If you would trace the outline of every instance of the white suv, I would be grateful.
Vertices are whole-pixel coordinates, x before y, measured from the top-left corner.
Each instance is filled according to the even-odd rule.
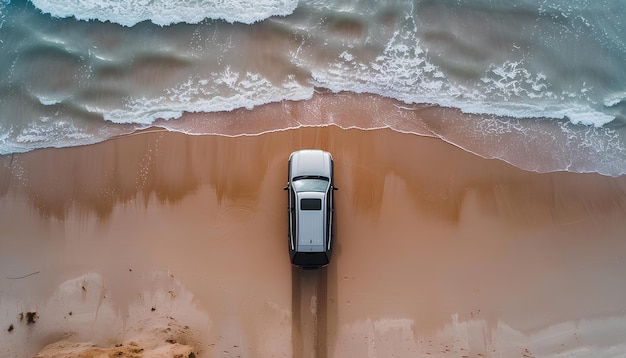
[[[334,235],[334,197],[333,192],[338,189],[334,186],[333,171],[334,162],[330,153],[320,150],[301,150],[292,153],[289,158],[288,167],[288,184],[284,188],[288,193],[289,231],[289,251],[292,264],[305,269],[313,269],[325,266],[330,262],[332,252]]]

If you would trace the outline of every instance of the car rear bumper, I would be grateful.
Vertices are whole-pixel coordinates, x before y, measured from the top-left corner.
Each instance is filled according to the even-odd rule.
[[[295,252],[291,259],[292,264],[296,266],[300,267],[304,269],[313,269],[320,268],[325,266],[329,264],[330,258],[327,252]]]

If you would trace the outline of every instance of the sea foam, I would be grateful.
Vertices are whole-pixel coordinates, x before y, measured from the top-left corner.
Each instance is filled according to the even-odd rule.
[[[146,20],[161,26],[165,26],[177,23],[198,23],[206,19],[220,19],[231,23],[238,22],[249,24],[260,21],[273,16],[285,16],[291,14],[297,6],[299,0],[231,0],[227,1],[213,0],[131,0],[127,1],[105,0],[93,0],[89,1],[75,0],[30,0],[33,4],[43,12],[59,18],[74,17],[79,20],[88,20],[107,21],[129,27]]]
[[[312,68],[311,73],[315,86],[329,89],[335,92],[348,91],[359,93],[372,93],[396,99],[410,104],[429,103],[446,107],[459,108],[465,113],[491,115],[515,118],[539,118],[564,119],[576,124],[600,127],[614,120],[615,116],[593,108],[593,100],[589,100],[587,93],[593,90],[583,85],[578,91],[557,91],[544,73],[530,71],[524,61],[507,61],[489,66],[479,80],[470,85],[456,82],[431,60],[429,52],[422,47],[414,24],[401,31],[397,31],[391,39],[382,54],[372,62],[361,62],[349,51],[342,52],[326,68]],[[605,104],[615,104],[620,100],[608,99]],[[302,61],[294,56],[294,62]]]
[[[244,73],[234,72],[228,67],[221,73],[215,73],[211,74],[212,79],[195,76],[171,89],[167,89],[165,95],[152,98],[129,98],[123,108],[102,112],[105,120],[119,124],[137,124],[149,126],[158,119],[170,120],[180,118],[184,112],[210,112],[229,111],[239,108],[251,109],[260,105],[287,100],[296,101],[310,99],[313,94],[313,87],[300,85],[293,77],[279,86],[277,86],[260,74],[248,72]]]

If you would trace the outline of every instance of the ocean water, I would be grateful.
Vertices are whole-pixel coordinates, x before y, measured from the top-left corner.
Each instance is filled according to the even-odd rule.
[[[420,108],[435,107],[456,115],[439,115],[426,133],[415,128],[411,115],[403,122],[379,112],[375,120],[350,125],[365,129],[386,127],[405,132],[435,136],[484,157],[501,159],[526,170],[588,172],[617,176],[626,173],[626,8],[621,0],[501,0],[388,0],[259,0],[167,0],[90,1],[68,0],[0,0],[0,154],[18,153],[44,147],[62,147],[94,143],[154,125],[191,134],[253,135],[258,125],[244,125],[234,134],[227,116],[207,116],[208,126],[186,126],[185,113],[255,110],[263,104],[310,101],[318,92],[329,93],[325,98],[351,93],[367,102],[371,95],[395,101],[395,110],[410,113]],[[278,124],[268,130],[282,130],[303,125],[343,124],[309,117],[305,123]]]

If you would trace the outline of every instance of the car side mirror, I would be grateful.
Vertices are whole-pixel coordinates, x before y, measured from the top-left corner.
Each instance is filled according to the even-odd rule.
[[[284,187],[283,186],[283,190],[288,190],[289,189],[289,185],[288,185]]]
[[[339,190],[339,188],[334,186],[333,185],[333,190]]]

